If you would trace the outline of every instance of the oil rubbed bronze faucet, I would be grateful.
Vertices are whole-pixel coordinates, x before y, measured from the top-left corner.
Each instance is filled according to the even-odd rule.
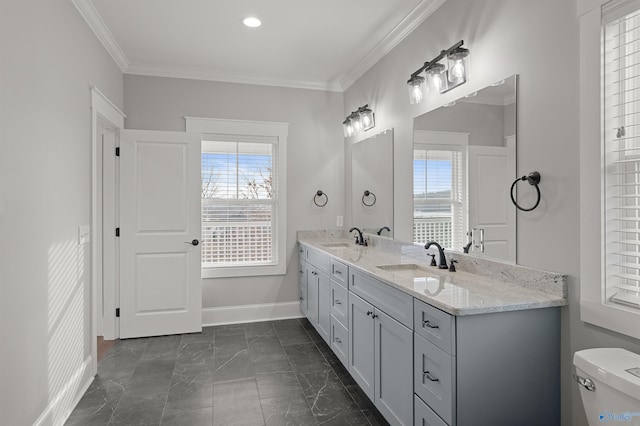
[[[439,263],[438,268],[441,269],[448,269],[447,262],[445,257],[444,250],[438,243],[434,241],[430,241],[425,245],[425,249],[429,249],[433,244],[437,247],[439,254]]]
[[[366,245],[366,243],[362,233],[357,227],[352,227],[349,231],[349,232],[353,232],[354,230],[358,232],[358,236],[356,236],[356,241],[354,242],[358,245]]]

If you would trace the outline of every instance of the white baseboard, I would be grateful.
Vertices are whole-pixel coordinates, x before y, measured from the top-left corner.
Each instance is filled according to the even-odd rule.
[[[92,361],[92,357],[88,356],[78,368],[63,388],[50,402],[46,408],[34,423],[34,426],[47,426],[51,425],[58,426],[62,426],[66,421],[92,382],[94,377],[91,371]]]
[[[245,323],[262,321],[277,320],[303,317],[299,307],[299,302],[286,302],[283,303],[244,305],[214,308],[205,308],[202,312],[202,322],[204,326],[220,325],[238,323]]]

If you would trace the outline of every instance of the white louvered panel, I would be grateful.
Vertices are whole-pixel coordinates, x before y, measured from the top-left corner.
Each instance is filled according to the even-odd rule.
[[[605,213],[605,239],[606,299],[612,302],[640,308],[640,303],[636,303],[638,285],[640,278],[640,264],[636,263],[640,258],[640,206],[638,202],[640,195],[640,77],[640,13],[636,12],[625,15],[626,9],[620,9],[614,17],[618,18],[606,24],[604,28],[604,121]]]

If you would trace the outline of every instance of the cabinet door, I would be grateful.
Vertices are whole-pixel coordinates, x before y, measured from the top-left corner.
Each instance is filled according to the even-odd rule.
[[[377,309],[375,314],[375,405],[391,425],[413,425],[413,332],[402,324]]]
[[[373,401],[374,399],[374,331],[373,306],[363,300],[354,294],[349,293],[349,346],[348,350],[349,362],[349,372],[365,393]]]
[[[318,282],[318,319],[317,330],[326,343],[330,344],[331,340],[330,339],[331,327],[330,322],[331,300],[331,285],[329,276],[319,271],[317,276]]]
[[[307,263],[301,260],[299,262],[299,293],[300,309],[303,315],[307,316],[307,298],[308,300],[307,291],[308,286],[307,279]]]
[[[319,274],[315,268],[309,265],[307,267],[308,270],[307,275],[308,279],[307,284],[307,317],[308,319],[314,327],[317,327],[318,319],[318,300],[318,281]]]

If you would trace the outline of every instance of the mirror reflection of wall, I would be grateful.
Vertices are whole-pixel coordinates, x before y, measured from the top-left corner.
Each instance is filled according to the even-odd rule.
[[[461,251],[466,247],[471,254],[516,262],[516,240],[515,209],[509,201],[509,189],[516,173],[516,98],[517,76],[512,76],[414,119],[414,149],[413,168],[414,214],[413,241],[423,244],[429,241],[436,241],[450,250]]]
[[[393,130],[387,130],[357,143],[352,146],[352,225],[368,233],[389,237],[393,237]],[[365,191],[369,191],[369,195],[365,195]]]

